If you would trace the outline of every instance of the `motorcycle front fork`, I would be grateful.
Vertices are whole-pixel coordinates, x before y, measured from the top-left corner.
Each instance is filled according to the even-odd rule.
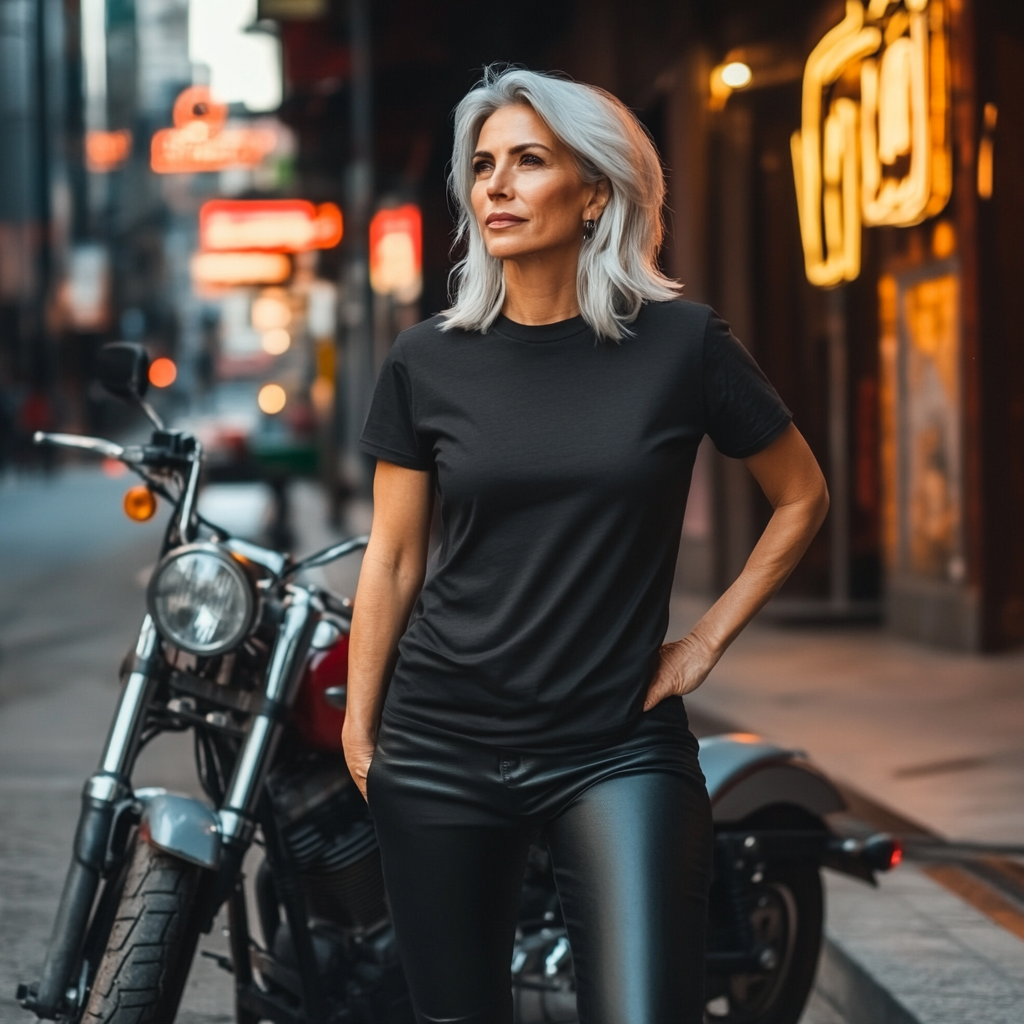
[[[294,586],[290,591],[268,669],[263,704],[252,720],[219,814],[221,836],[227,847],[248,847],[255,828],[257,807],[283,724],[290,710],[301,678],[310,641],[320,617],[309,591]]]
[[[73,846],[73,857],[64,884],[51,939],[38,986],[19,986],[18,998],[22,1005],[42,1018],[53,1019],[67,1006],[75,1006],[82,1000],[84,979],[70,977],[79,958],[90,915],[108,854],[113,822],[117,808],[131,793],[129,776],[138,748],[142,722],[156,679],[152,664],[160,644],[151,617],[147,614],[140,629],[129,674],[96,772],[86,782],[82,795],[82,805]]]
[[[49,1020],[84,999],[84,979],[70,977],[79,960],[91,912],[107,859],[116,812],[132,795],[130,775],[138,751],[144,719],[157,682],[156,661],[160,641],[151,617],[147,614],[141,626],[127,680],[106,741],[98,770],[86,781],[73,851],[39,984],[18,987],[18,999],[24,1007]],[[256,821],[256,810],[281,730],[302,676],[305,655],[320,616],[310,593],[301,587],[291,588],[268,671],[263,705],[251,722],[218,818],[224,854],[212,902],[214,910],[234,891],[242,859],[252,839]]]

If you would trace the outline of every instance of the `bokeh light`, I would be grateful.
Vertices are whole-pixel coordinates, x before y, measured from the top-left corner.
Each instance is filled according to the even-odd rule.
[[[310,388],[310,397],[316,411],[322,415],[326,415],[331,408],[334,398],[334,385],[332,381],[326,378],[318,376],[313,382]]]
[[[154,387],[161,388],[169,387],[177,379],[177,368],[172,359],[165,357],[158,357],[151,365],[149,371],[149,381]]]
[[[291,323],[292,315],[287,294],[283,289],[267,289],[253,301],[251,313],[252,326],[258,331],[265,332],[277,328],[285,328]]]
[[[259,408],[266,414],[273,415],[280,413],[288,402],[285,390],[280,384],[270,383],[263,386],[259,391],[257,400]]]
[[[280,355],[286,352],[290,348],[291,340],[289,333],[283,328],[274,328],[263,334],[261,344],[264,351],[271,355]]]
[[[721,71],[721,76],[723,83],[733,89],[740,89],[750,84],[752,77],[752,70],[748,65],[742,62],[736,61],[726,64]]]

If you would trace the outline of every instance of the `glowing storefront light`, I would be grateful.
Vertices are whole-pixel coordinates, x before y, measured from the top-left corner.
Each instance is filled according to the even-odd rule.
[[[218,171],[233,167],[255,167],[277,146],[277,136],[273,130],[266,128],[226,128],[227,107],[213,98],[206,86],[193,86],[183,91],[176,100],[173,110],[174,127],[157,131],[153,136],[151,144],[151,167],[154,172],[164,174]]]
[[[254,250],[266,252],[295,253],[338,246],[343,236],[343,220],[341,210],[333,202],[315,206],[311,202],[296,199],[274,200],[234,200],[219,199],[207,201],[201,208],[199,220],[201,248],[210,251]]]
[[[950,197],[952,160],[948,125],[949,83],[944,0],[869,0],[866,8],[859,0],[847,0],[845,19],[825,36],[810,54],[804,72],[801,127],[790,140],[807,278],[823,288],[856,279],[860,271],[861,224],[910,226],[942,211]],[[859,85],[859,99],[847,94],[831,96],[841,79],[848,94],[850,80]]]
[[[715,66],[711,71],[709,80],[710,106],[712,110],[722,110],[733,91],[744,89],[750,85],[753,79],[753,73],[751,67],[743,61],[733,60]]]
[[[734,61],[722,66],[721,73],[722,82],[732,90],[745,88],[752,80],[752,70],[746,63],[739,61]]]
[[[939,0],[906,0],[907,12],[895,11],[885,31],[886,45],[879,59],[867,58],[861,68],[861,125],[863,213],[864,224],[909,226],[937,213],[947,204],[951,191],[951,156],[948,143],[947,112],[948,77],[943,3]],[[910,162],[906,175],[888,174],[902,158]],[[883,9],[877,2],[872,7]]]
[[[260,332],[266,332],[278,328],[285,328],[290,325],[292,318],[292,311],[287,292],[279,288],[265,290],[253,302],[251,312],[251,320],[253,328]]]
[[[106,130],[88,130],[85,135],[85,153],[87,169],[93,173],[107,173],[121,167],[128,159],[132,150],[132,133],[128,130],[107,131]]]
[[[372,219],[369,232],[370,252],[370,279],[373,290],[379,294],[393,295],[399,303],[412,303],[419,297],[422,289],[421,263],[422,259],[422,221],[419,208],[412,203],[395,208],[379,210]]]
[[[280,328],[273,328],[262,335],[261,342],[261,346],[264,351],[271,355],[281,355],[289,350],[291,343],[291,338],[287,330],[279,327]]]
[[[274,383],[268,383],[261,388],[257,397],[257,403],[261,411],[269,415],[276,415],[284,409],[287,403],[287,395],[284,388],[280,384]]]
[[[193,283],[200,289],[214,289],[253,284],[279,284],[287,280],[291,273],[291,262],[287,256],[282,254],[251,252],[231,252],[227,253],[198,253],[193,255],[190,266]]]
[[[168,388],[177,378],[177,366],[169,357],[158,357],[150,366],[148,375],[150,383],[156,388]]]
[[[998,109],[994,103],[986,103],[984,109],[983,130],[978,152],[977,179],[977,192],[980,199],[987,200],[992,198],[994,185],[994,134],[998,117]]]

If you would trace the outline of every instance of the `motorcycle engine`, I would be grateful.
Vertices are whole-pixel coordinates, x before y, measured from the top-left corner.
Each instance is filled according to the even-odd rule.
[[[386,915],[383,879],[374,828],[365,804],[339,755],[307,751],[285,759],[267,780],[281,834],[302,881],[311,916],[345,928],[367,929]]]

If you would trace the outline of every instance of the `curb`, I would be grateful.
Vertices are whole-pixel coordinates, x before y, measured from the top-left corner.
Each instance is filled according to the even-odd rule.
[[[828,918],[817,982],[818,995],[850,1024],[1021,1024],[1024,1001],[1024,945],[1018,937],[915,865],[905,865],[880,878],[874,890],[855,880],[829,872],[825,873]]]
[[[892,994],[830,936],[826,936],[823,944],[816,982],[816,990],[841,1016],[847,1024],[924,1024],[904,1008]]]

